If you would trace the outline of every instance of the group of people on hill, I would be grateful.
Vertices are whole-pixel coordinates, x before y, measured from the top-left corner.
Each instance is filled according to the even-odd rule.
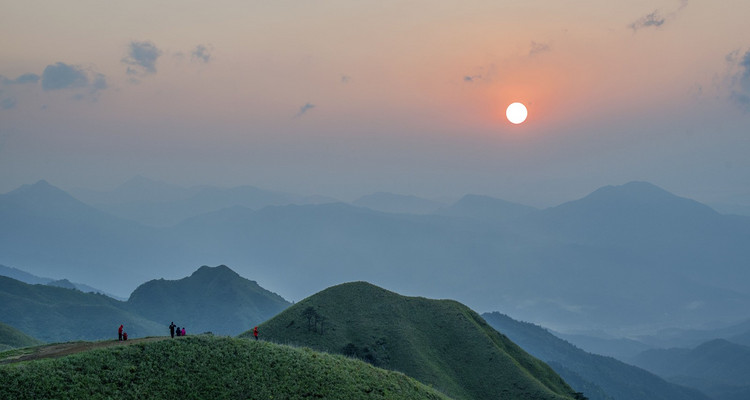
[[[186,331],[185,327],[180,328],[173,323],[175,322],[171,322],[169,326],[170,334],[173,339],[175,336],[186,336]]]
[[[124,326],[121,324],[118,329],[118,341],[126,341],[128,337],[128,336],[127,332],[124,332]]]

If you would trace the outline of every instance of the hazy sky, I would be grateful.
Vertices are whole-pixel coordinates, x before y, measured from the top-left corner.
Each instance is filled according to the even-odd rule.
[[[642,179],[695,199],[750,204],[750,8],[748,0],[637,0],[617,2],[586,0],[441,1],[335,0],[99,1],[0,0],[0,193],[43,178],[60,187],[112,188],[137,174],[178,184],[254,185],[267,189],[334,196],[347,200],[379,190],[433,197],[478,193],[542,206],[576,198],[604,185]],[[525,102],[530,110],[527,122],[516,127],[505,120],[504,108],[513,101]]]

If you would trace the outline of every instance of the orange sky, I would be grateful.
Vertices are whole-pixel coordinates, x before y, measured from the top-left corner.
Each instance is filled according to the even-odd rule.
[[[107,186],[138,174],[183,184],[253,184],[279,190],[313,192],[349,197],[381,190],[430,196],[459,195],[472,191],[541,204],[540,193],[561,193],[551,202],[573,197],[603,185],[645,179],[685,195],[696,193],[717,201],[729,194],[750,204],[747,130],[750,89],[750,65],[742,62],[750,47],[750,2],[734,0],[717,3],[673,0],[612,3],[592,1],[220,1],[209,3],[194,1],[130,2],[105,5],[98,1],[0,1],[0,76],[0,192],[40,178],[65,186]],[[529,107],[529,120],[517,128],[504,119],[505,106],[519,100]],[[55,77],[43,71],[57,62],[85,79],[57,76],[59,88],[49,89]],[[25,74],[36,74],[36,83],[14,82]],[[131,51],[155,49],[151,57]],[[614,157],[622,162],[616,166],[607,164]]]

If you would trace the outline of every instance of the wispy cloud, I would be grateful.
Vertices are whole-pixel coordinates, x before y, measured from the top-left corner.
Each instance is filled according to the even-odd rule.
[[[307,103],[300,107],[299,112],[295,115],[295,119],[301,117],[307,113],[309,111],[316,107],[316,105],[308,102],[309,103]]]
[[[38,83],[41,78],[39,75],[32,73],[27,73],[21,75],[15,79],[10,79],[1,75],[0,76],[0,83],[8,84],[12,85],[17,84],[34,84]]]
[[[153,74],[157,73],[156,66],[157,59],[162,55],[162,51],[155,46],[152,42],[146,41],[139,42],[137,41],[132,41],[128,46],[128,54],[121,61],[128,66],[126,71],[129,75],[140,76]]]
[[[534,56],[540,54],[540,53],[549,52],[551,49],[550,45],[545,43],[540,43],[533,41],[532,41],[530,46],[529,55],[530,56]]]
[[[658,28],[665,24],[669,20],[674,19],[688,4],[688,0],[680,0],[680,6],[675,10],[665,13],[658,9],[654,10],[654,11],[640,18],[627,26],[636,32],[640,29],[649,28]]]
[[[738,49],[726,56],[726,59],[733,67],[734,72],[730,78],[730,99],[736,104],[747,111],[750,111],[750,50],[746,51],[741,57]]]
[[[85,70],[78,66],[66,64],[58,61],[56,64],[48,65],[44,70],[41,79],[43,91],[47,91],[85,87],[90,83]]]
[[[491,64],[481,67],[475,68],[474,73],[464,75],[462,78],[462,81],[468,84],[478,83],[482,82],[490,82],[497,76],[498,70],[495,64]]]
[[[4,110],[8,110],[13,109],[17,106],[18,103],[16,98],[14,97],[8,97],[10,98],[5,98],[1,100],[0,101],[0,108]]]
[[[208,63],[212,60],[212,55],[211,53],[213,49],[210,45],[208,46],[199,44],[192,50],[191,55],[191,60],[204,63]]]

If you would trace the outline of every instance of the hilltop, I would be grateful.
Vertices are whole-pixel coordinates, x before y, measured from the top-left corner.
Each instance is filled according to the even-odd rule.
[[[128,301],[128,306],[137,313],[155,321],[159,321],[166,325],[173,321],[180,326],[184,326],[196,333],[208,332],[225,335],[236,335],[278,314],[290,304],[280,296],[260,287],[256,282],[244,278],[223,264],[216,267],[202,266],[188,277],[178,280],[153,280],[140,285],[131,295]]]
[[[349,358],[264,342],[206,336],[199,336],[170,340],[146,341],[127,345],[119,344],[53,359],[39,360],[0,366],[0,398],[26,399],[67,397],[72,398],[138,398],[146,394],[152,399],[207,398],[303,399],[308,398],[337,399],[395,399],[436,400],[448,398],[400,373],[382,370]]]
[[[260,326],[261,335],[264,340],[308,346],[314,349],[357,357],[377,366],[402,372],[436,388],[456,399],[568,399],[573,398],[574,392],[555,372],[542,362],[529,355],[503,335],[491,328],[479,315],[458,302],[401,296],[365,282],[356,282],[334,286],[301,301]],[[242,337],[251,337],[252,332],[246,332]]]

